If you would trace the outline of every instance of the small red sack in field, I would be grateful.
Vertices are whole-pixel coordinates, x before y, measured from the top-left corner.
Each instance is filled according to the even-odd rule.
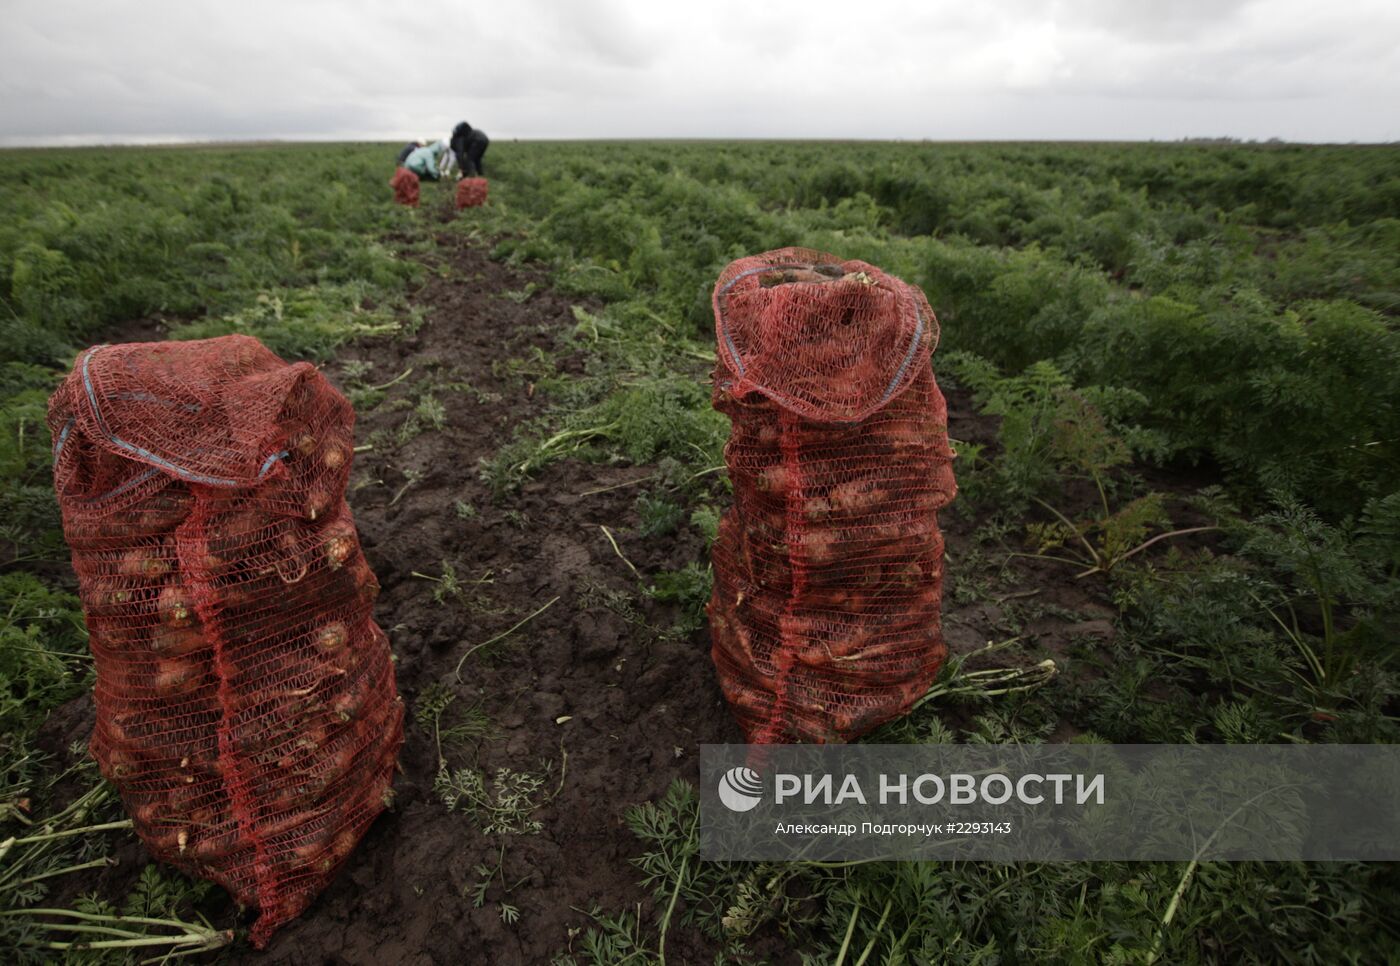
[[[469,207],[475,207],[485,204],[488,194],[488,179],[477,177],[461,179],[457,184],[455,200],[455,206],[457,210]]]
[[[156,858],[223,886],[241,903],[261,911],[251,937],[257,946],[315,899],[389,800],[403,717],[386,636],[371,617],[379,585],[365,561],[344,495],[353,452],[353,410],[311,363],[286,364],[250,336],[229,336],[201,341],[98,346],[85,351],[48,404],[55,456],[55,484],[88,626],[96,673],[96,725],[90,748],[104,775],[116,785],[139,836]]]
[[[944,549],[936,515],[955,495],[945,404],[929,363],[939,328],[923,293],[870,265],[804,249],[783,249],[734,261],[722,273],[713,292],[718,358],[712,402],[733,421],[725,456],[735,495],[713,548],[714,588],[709,607],[713,656],[724,695],[751,743],[848,741],[903,713],[928,688],[947,654],[939,626]]]
[[[418,207],[420,195],[419,180],[415,173],[404,167],[398,167],[389,184],[394,189],[394,202],[411,207]]]

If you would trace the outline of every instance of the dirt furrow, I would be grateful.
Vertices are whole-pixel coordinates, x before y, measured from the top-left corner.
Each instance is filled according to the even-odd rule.
[[[497,504],[479,477],[478,462],[508,441],[513,427],[541,410],[528,378],[509,374],[506,362],[555,346],[556,336],[574,326],[570,303],[550,291],[541,275],[509,269],[444,233],[437,254],[449,267],[415,297],[426,321],[414,335],[350,346],[327,372],[336,381],[350,358],[373,364],[366,382],[381,383],[413,369],[381,405],[359,414],[358,442],[394,435],[407,416],[391,402],[433,384],[458,387],[432,391],[447,413],[443,427],[359,456],[350,498],[368,557],[384,588],[375,614],[394,642],[401,691],[412,712],[428,688],[447,686],[456,697],[443,723],[474,707],[484,716],[488,734],[448,754],[451,767],[474,765],[492,777],[499,768],[546,775],[533,816],[543,828],[533,835],[486,835],[473,815],[449,812],[432,790],[438,752],[431,733],[410,725],[396,809],[378,822],[336,881],[308,912],[278,934],[262,962],[430,963],[486,959],[500,963],[539,963],[568,946],[570,928],[587,925],[587,909],[623,910],[648,901],[629,859],[639,846],[622,821],[625,807],[659,797],[674,778],[697,779],[697,745],[740,738],[723,705],[701,635],[679,641],[665,635],[675,616],[647,600],[599,527],[620,531],[626,553],[643,572],[682,566],[703,552],[696,537],[683,533],[644,543],[625,535],[637,491],[627,488],[583,495],[645,474],[644,470],[563,461]],[[512,635],[465,658],[458,683],[453,671],[465,653],[552,602]],[[472,904],[480,865],[497,871],[480,908]],[[433,597],[445,567],[452,567],[464,592]],[[500,296],[534,282],[539,292],[521,303]],[[598,603],[610,594],[615,605],[630,599],[634,618]],[[520,910],[516,923],[502,921],[502,902]],[[688,937],[677,935],[675,953],[682,957]]]

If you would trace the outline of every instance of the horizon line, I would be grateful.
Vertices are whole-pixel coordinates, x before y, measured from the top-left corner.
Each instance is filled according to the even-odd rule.
[[[493,143],[730,143],[739,142],[762,143],[900,144],[959,145],[991,144],[1090,145],[1202,145],[1276,147],[1384,147],[1400,145],[1400,141],[1323,141],[1243,138],[1227,135],[1200,135],[1174,138],[929,138],[904,137],[868,138],[805,136],[745,136],[723,137],[675,136],[599,137],[518,137],[494,139]],[[350,144],[377,145],[399,144],[414,138],[377,137],[369,138],[318,136],[229,138],[225,137],[203,138],[181,135],[154,135],[150,141],[107,141],[97,140],[65,143],[61,140],[31,139],[39,143],[6,143],[9,139],[0,134],[0,151],[123,149],[284,146]],[[29,137],[21,136],[17,140],[30,141]]]

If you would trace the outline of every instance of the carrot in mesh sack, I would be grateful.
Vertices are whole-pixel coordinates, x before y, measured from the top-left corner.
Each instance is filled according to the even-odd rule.
[[[139,835],[156,858],[223,885],[239,902],[261,910],[251,936],[257,946],[311,902],[386,804],[402,735],[402,716],[387,639],[371,618],[378,585],[364,558],[344,495],[353,448],[351,407],[311,364],[286,364],[249,336],[230,336],[206,341],[99,346],[81,353],[74,370],[50,400],[49,421],[54,435],[55,483],[88,625],[96,670],[96,725],[90,747],[104,775],[116,784]]]
[[[488,184],[487,179],[478,177],[464,178],[458,182],[455,195],[455,206],[457,210],[469,207],[476,207],[486,203],[488,195]]]
[[[394,192],[394,199],[396,203],[415,208],[419,206],[420,192],[420,185],[418,177],[414,172],[400,165],[396,170],[389,183]]]
[[[715,583],[709,607],[713,659],[727,700],[751,743],[847,741],[902,713],[929,687],[947,652],[939,629],[943,550],[936,514],[956,493],[946,429],[946,406],[929,365],[938,325],[923,293],[870,265],[793,247],[737,260],[723,271],[713,292],[718,362],[714,375],[713,406],[731,418],[731,437],[724,453],[735,492],[713,548]]]

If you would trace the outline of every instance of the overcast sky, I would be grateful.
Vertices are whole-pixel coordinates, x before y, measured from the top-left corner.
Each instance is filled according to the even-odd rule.
[[[1400,3],[1395,0],[966,0],[810,2],[614,0],[383,3],[370,0],[178,0],[0,0],[0,145],[234,138],[397,139],[444,135],[463,118],[497,138],[690,137],[817,137],[935,139],[1170,139],[1204,136],[1319,141],[1400,141]]]

